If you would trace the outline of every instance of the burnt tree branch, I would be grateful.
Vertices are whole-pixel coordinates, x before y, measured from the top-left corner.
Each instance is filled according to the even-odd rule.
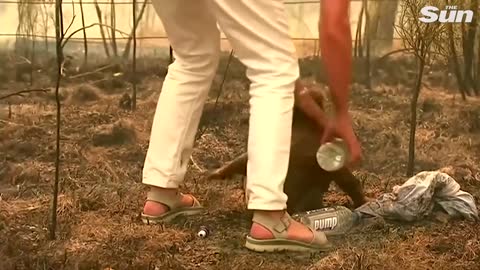
[[[8,99],[9,98],[14,96],[18,96],[23,97],[24,94],[35,92],[41,92],[45,93],[51,90],[49,89],[26,89],[28,90],[24,90],[12,93],[2,96],[0,96],[0,100]]]

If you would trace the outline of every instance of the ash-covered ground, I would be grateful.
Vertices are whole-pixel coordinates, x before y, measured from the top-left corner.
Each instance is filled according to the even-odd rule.
[[[53,92],[37,92],[0,101],[0,269],[309,269],[480,269],[480,231],[478,223],[456,220],[445,222],[430,220],[413,224],[379,223],[335,240],[336,248],[333,252],[311,255],[285,254],[256,254],[243,248],[244,238],[250,226],[249,215],[245,208],[241,179],[202,181],[204,173],[234,158],[246,149],[248,126],[248,85],[243,66],[236,61],[232,62],[218,105],[214,106],[227,60],[224,56],[207,103],[200,129],[205,129],[197,142],[183,190],[193,192],[209,210],[205,215],[179,221],[170,226],[144,226],[139,219],[145,193],[140,179],[157,99],[166,70],[166,61],[157,59],[139,59],[137,110],[132,112],[119,106],[123,95],[131,93],[130,73],[116,74],[116,70],[106,70],[77,78],[66,78],[61,89],[62,98],[60,188],[57,241],[48,241],[48,227],[51,214],[51,200],[55,166],[56,113]],[[406,181],[411,92],[415,76],[414,64],[409,58],[396,58],[374,66],[372,80],[374,89],[367,89],[361,84],[365,71],[362,63],[356,63],[352,89],[351,108],[356,130],[364,148],[364,162],[354,173],[362,180],[368,196],[375,197]],[[418,105],[418,125],[416,139],[416,172],[446,168],[464,190],[470,192],[480,203],[480,98],[469,98],[467,102],[462,101],[451,76],[442,71],[444,67],[429,67]],[[301,60],[302,77],[316,81],[325,89],[325,77],[316,59]],[[0,96],[30,87],[26,83],[9,82],[9,70],[3,68]],[[347,196],[333,188],[325,198],[327,205],[349,205]],[[35,72],[35,88],[52,87],[48,72]],[[197,228],[206,224],[212,232],[207,239],[196,238]]]

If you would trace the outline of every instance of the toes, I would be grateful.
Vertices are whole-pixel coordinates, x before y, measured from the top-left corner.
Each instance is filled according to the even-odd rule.
[[[182,203],[188,206],[193,206],[195,203],[195,199],[193,195],[189,194],[181,194],[183,195],[182,199]]]

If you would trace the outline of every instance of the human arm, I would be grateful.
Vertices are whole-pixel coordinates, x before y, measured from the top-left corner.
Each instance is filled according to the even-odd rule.
[[[335,108],[336,115],[341,116],[348,115],[348,103],[350,92],[349,88],[351,80],[352,66],[352,44],[351,29],[349,19],[349,14],[350,0],[321,0],[321,9],[319,23],[319,28],[320,44],[322,59],[327,73],[329,86],[332,98]]]
[[[334,136],[344,140],[349,149],[350,155],[350,165],[354,165],[360,161],[362,156],[360,144],[354,132],[348,106],[349,99],[352,68],[352,41],[349,17],[350,0],[321,0],[321,9],[319,23],[319,31],[321,52],[322,58],[327,74],[330,91],[335,110],[335,118],[328,123],[321,140],[322,144],[332,140]]]

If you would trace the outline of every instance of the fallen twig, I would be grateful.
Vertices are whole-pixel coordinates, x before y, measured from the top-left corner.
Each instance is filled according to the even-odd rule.
[[[104,66],[92,71],[90,71],[83,73],[68,77],[70,78],[68,79],[75,79],[87,76],[92,75],[94,74],[102,71],[105,70],[114,66],[115,65],[112,64]]]
[[[109,25],[107,25],[99,23],[94,23],[90,25],[85,27],[80,28],[71,33],[69,36],[63,38],[61,47],[63,48],[72,37],[79,32],[85,30],[83,29],[88,29],[97,26],[109,28],[125,36],[128,36],[128,34],[120,30],[114,28]]]
[[[406,52],[404,53],[410,53],[414,50],[410,48],[402,48],[404,49],[400,49],[392,51],[389,52],[380,57],[376,60],[377,64],[382,61],[389,57],[390,56],[394,54]]]
[[[205,172],[205,170],[204,170],[197,164],[193,158],[194,157],[190,157],[190,159],[195,168],[196,168],[201,172]]]
[[[14,122],[4,120],[0,119],[0,123],[1,123],[17,126],[23,126],[23,127],[26,125],[16,123]]]
[[[23,94],[34,92],[41,92],[45,93],[51,90],[48,88],[44,88],[46,89],[29,89],[16,92],[8,94],[4,96],[1,96],[0,99],[1,100],[9,98],[13,96],[18,96],[23,97]]]
[[[25,61],[23,62],[18,62],[15,64],[21,64],[26,63],[31,65],[32,63],[30,60],[23,56],[17,56],[23,60]]]

